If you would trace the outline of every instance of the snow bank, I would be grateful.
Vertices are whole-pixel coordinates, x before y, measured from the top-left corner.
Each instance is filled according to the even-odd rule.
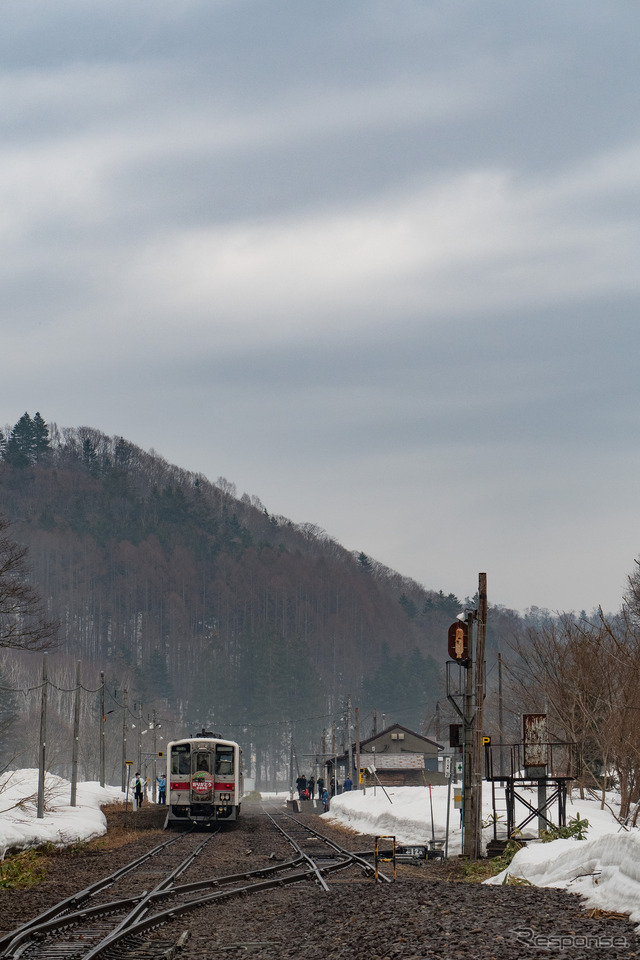
[[[500,884],[509,876],[524,879],[537,886],[564,888],[582,895],[589,905],[600,909],[628,913],[633,922],[640,923],[640,837],[637,831],[605,834],[591,840],[556,840],[549,843],[535,842],[518,851],[509,867],[505,871],[486,881],[487,884]]]
[[[125,799],[119,787],[102,787],[96,782],[78,783],[77,788],[77,807],[70,807],[70,782],[50,774],[45,777],[45,814],[43,819],[37,819],[38,770],[27,769],[3,774],[0,778],[0,859],[4,859],[7,853],[42,845],[48,842],[61,846],[88,840],[106,833],[106,818],[100,809],[102,805]]]
[[[640,830],[625,831],[614,817],[620,801],[616,794],[607,794],[608,807],[602,810],[598,799],[568,799],[567,804],[567,822],[578,815],[590,821],[586,840],[565,839],[544,843],[534,840],[517,853],[508,869],[485,883],[500,884],[508,875],[526,880],[535,885],[565,888],[584,897],[589,906],[629,914],[633,922],[640,924]],[[361,833],[377,835],[388,834],[395,835],[399,844],[426,843],[433,837],[444,841],[447,810],[447,787],[433,786],[430,798],[428,787],[387,788],[388,798],[381,789],[347,793],[332,799],[330,813],[323,815]],[[461,850],[460,817],[451,800],[449,843],[449,856],[456,856]],[[490,790],[483,789],[483,814],[487,823],[492,812]],[[486,826],[484,833],[485,842],[493,836],[493,826]],[[520,793],[534,803],[534,792],[521,789]],[[526,814],[526,807],[521,806],[516,812]]]

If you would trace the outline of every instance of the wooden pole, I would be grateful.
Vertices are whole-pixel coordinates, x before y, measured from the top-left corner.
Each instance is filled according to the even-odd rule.
[[[359,708],[355,706],[355,721],[356,753],[356,789],[361,789],[360,778],[361,759],[360,752],[360,741],[359,718]]]
[[[43,661],[41,709],[40,734],[39,757],[38,801],[37,802],[37,818],[44,819],[44,793],[46,761],[46,739],[47,707],[48,678],[47,675],[47,655],[43,654]]]
[[[349,778],[353,780],[353,754],[351,713],[352,706],[351,701],[351,697],[349,694],[347,704],[347,722],[348,766],[349,764],[348,774]]]
[[[77,804],[78,759],[79,735],[80,707],[81,671],[81,661],[76,661],[76,685],[75,690],[74,713],[73,739],[72,752],[72,768],[70,805],[74,808]]]
[[[152,775],[153,779],[152,798],[155,804],[157,801],[157,712],[154,708],[152,715],[153,729],[153,737],[152,744],[153,754]]]
[[[486,573],[479,573],[479,580],[475,663],[474,744],[473,766],[474,812],[474,858],[479,858],[482,854],[482,786],[484,753],[483,744],[484,682],[485,660],[487,604],[487,580]]]
[[[127,740],[127,716],[128,692],[126,688],[123,692],[122,721],[122,758],[121,779],[123,792],[125,792],[127,785],[126,756]]]
[[[100,752],[99,762],[100,770],[99,775],[101,788],[105,786],[105,722],[106,718],[105,711],[105,677],[104,672],[100,672],[100,713],[99,736],[99,754]]]
[[[468,640],[468,663],[466,669],[463,720],[464,743],[463,750],[463,838],[462,849],[463,855],[471,859],[475,857],[475,818],[473,776],[474,771],[473,758],[474,739],[473,734],[473,658],[474,651],[473,636],[473,629],[474,615],[472,611],[467,614]]]
[[[503,689],[502,666],[502,660],[501,653],[498,653],[498,732],[500,745],[499,750],[500,776],[504,775],[504,750],[503,746],[504,742],[504,726],[503,703]]]

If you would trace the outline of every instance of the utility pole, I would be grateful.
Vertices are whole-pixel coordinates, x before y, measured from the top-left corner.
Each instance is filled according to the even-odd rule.
[[[322,745],[321,749],[322,759],[322,770],[321,775],[326,785],[328,789],[327,779],[328,781],[327,768],[326,752],[327,742],[327,731],[324,727],[322,734]]]
[[[361,761],[360,750],[360,742],[359,719],[359,708],[355,706],[355,725],[356,747],[356,789],[361,789],[360,778]]]
[[[152,715],[153,729],[153,746],[152,746],[154,758],[153,757],[152,772],[153,779],[152,798],[155,804],[157,800],[157,723],[157,712],[154,708]]]
[[[332,760],[334,788],[336,795],[338,791],[337,757],[336,754],[337,753],[336,746],[336,724],[334,720],[332,727]],[[331,788],[329,791],[331,796]]]
[[[353,751],[352,736],[351,729],[352,731],[351,716],[351,697],[349,694],[347,704],[347,731],[348,753],[348,765],[349,763],[348,775],[350,779],[352,778],[353,768]]]
[[[101,787],[105,787],[105,722],[106,718],[105,711],[105,677],[104,672],[100,672],[100,713],[99,736],[99,778]]]
[[[500,745],[499,750],[499,758],[500,768],[499,772],[501,776],[504,774],[503,763],[504,726],[503,709],[503,692],[502,669],[502,660],[501,653],[498,653],[498,725],[499,741]]]
[[[465,670],[464,692],[459,694],[446,693],[463,720],[463,834],[462,851],[464,856],[475,859],[481,855],[482,835],[483,716],[485,653],[487,602],[486,574],[479,573],[478,610],[466,612],[466,625],[461,614],[462,624],[454,623],[449,629],[448,642],[451,659],[458,662]],[[477,633],[475,646],[473,635],[473,623],[477,620]],[[455,701],[458,696],[462,697],[463,707],[461,711]]]
[[[125,792],[127,784],[126,757],[127,741],[127,719],[128,697],[128,692],[126,687],[123,692],[122,719],[122,762],[121,775],[122,791]]]
[[[137,717],[138,721],[137,730],[137,771],[142,773],[142,739],[143,707],[143,703],[134,703],[134,716],[136,707],[139,707],[139,714]]]
[[[43,661],[42,686],[41,709],[40,735],[39,754],[39,775],[38,786],[37,819],[44,819],[44,794],[46,761],[46,739],[47,705],[48,679],[47,672],[47,655],[43,654]]]
[[[467,615],[468,645],[468,660],[465,672],[465,685],[463,719],[464,744],[463,753],[463,855],[473,859],[475,855],[475,846],[474,829],[475,821],[473,779],[474,774],[473,755],[474,738],[473,733],[474,712],[473,707],[473,655],[474,651],[473,638],[473,631],[474,613],[470,611]]]
[[[482,790],[484,749],[483,745],[484,683],[487,605],[487,582],[486,573],[480,573],[479,578],[475,663],[475,710],[473,724],[474,741],[473,750],[473,763],[474,859],[480,858],[482,851]]]
[[[289,771],[290,793],[290,798],[293,799],[294,795],[294,755],[293,732],[293,725],[290,723],[290,750]]]
[[[72,750],[72,769],[70,805],[74,808],[77,804],[78,755],[79,737],[80,701],[81,675],[81,661],[76,661],[76,681],[74,711],[73,741]]]

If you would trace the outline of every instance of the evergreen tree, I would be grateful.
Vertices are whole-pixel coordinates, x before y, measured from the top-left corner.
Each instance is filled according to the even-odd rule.
[[[40,462],[46,459],[50,451],[50,443],[48,427],[40,413],[37,411],[32,421],[32,452],[33,458],[36,462]]]
[[[97,475],[99,466],[98,461],[98,457],[95,444],[87,437],[85,437],[82,443],[82,461],[83,465],[92,476]]]
[[[34,422],[26,411],[13,428],[5,446],[4,455],[4,460],[12,466],[22,468],[33,462],[35,450],[35,443]]]

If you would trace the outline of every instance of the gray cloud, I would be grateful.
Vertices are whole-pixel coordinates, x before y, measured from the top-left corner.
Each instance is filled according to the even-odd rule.
[[[288,0],[142,0],[138,3],[12,0],[3,6],[0,83],[0,218],[3,367],[2,421],[14,422],[27,408],[63,425],[92,424],[210,476],[225,475],[279,513],[318,523],[353,549],[362,549],[428,585],[472,594],[479,569],[487,569],[496,602],[568,608],[615,605],[637,551],[637,401],[640,124],[638,120],[637,9],[621,2],[464,3],[331,1],[316,9]]]

